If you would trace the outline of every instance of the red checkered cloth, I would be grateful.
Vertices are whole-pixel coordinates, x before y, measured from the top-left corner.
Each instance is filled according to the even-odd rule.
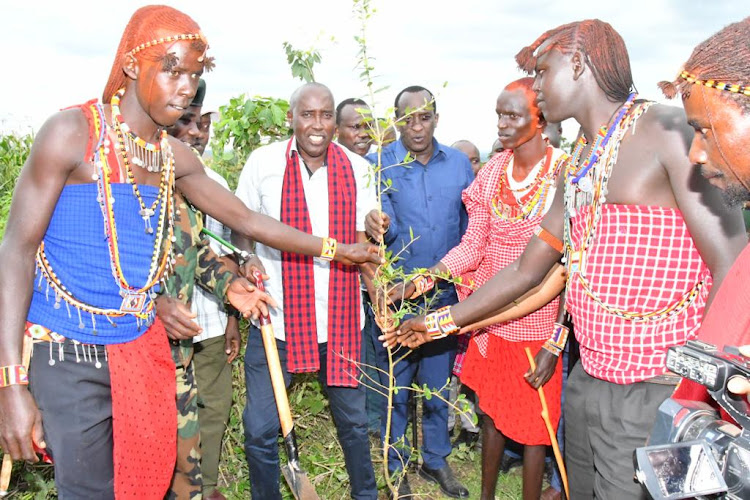
[[[475,180],[461,195],[469,217],[468,226],[460,244],[454,248],[441,260],[447,267],[453,277],[462,277],[462,284],[456,286],[459,300],[464,300],[477,288],[485,283],[501,269],[515,261],[521,254],[542,220],[544,213],[524,220],[507,220],[496,215],[491,204],[512,157],[512,151],[506,151],[494,157],[479,171]],[[504,323],[493,325],[475,332],[473,337],[482,355],[486,357],[489,333],[513,342],[540,340],[550,338],[560,299],[555,299],[537,311],[525,317]],[[552,159],[553,164],[550,168],[560,170],[559,162],[567,158],[561,150],[555,150]],[[464,356],[459,355],[454,366],[454,373],[460,374]],[[554,186],[548,196],[554,197]]]
[[[667,349],[695,337],[701,321],[712,279],[708,268],[695,247],[681,213],[677,210],[665,207],[604,204],[592,246],[587,252],[581,266],[595,294],[609,307],[631,312],[648,313],[676,304],[702,280],[704,285],[690,304],[676,314],[652,321],[634,321],[609,313],[583,290],[579,272],[571,272],[566,295],[566,307],[573,317],[576,337],[580,343],[581,359],[585,371],[593,377],[619,384],[635,383],[666,373],[665,358]],[[580,210],[571,222],[571,238],[575,248],[579,248],[586,227],[585,210]]]
[[[357,387],[357,371],[355,363],[359,361],[361,340],[359,324],[360,298],[357,266],[348,266],[332,261],[330,267],[328,310],[327,385]],[[285,332],[288,354],[287,369],[294,373],[317,371],[320,367],[317,339],[313,264],[313,257],[281,252]],[[350,161],[343,150],[332,142],[327,153],[329,212],[329,236],[344,244],[356,243],[356,184]],[[286,153],[287,161],[283,182],[281,205],[281,221],[301,231],[312,234],[312,230],[300,170],[298,151],[291,151],[292,138],[289,142]]]

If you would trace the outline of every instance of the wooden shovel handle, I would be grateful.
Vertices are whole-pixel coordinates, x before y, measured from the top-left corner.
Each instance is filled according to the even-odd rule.
[[[265,315],[260,318],[261,329],[260,328],[276,403],[283,436],[287,436],[293,429],[293,423],[285,384],[272,325],[269,316]],[[262,276],[258,270],[253,270],[253,277],[255,278],[256,286],[260,291],[265,292]]]

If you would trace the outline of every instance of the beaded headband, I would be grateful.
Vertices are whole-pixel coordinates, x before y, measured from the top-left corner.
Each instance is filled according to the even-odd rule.
[[[688,82],[688,83],[702,85],[709,88],[715,88],[719,90],[725,90],[734,93],[745,94],[743,95],[750,96],[750,85],[746,86],[742,86],[738,84],[731,84],[709,79],[704,81],[699,79],[694,75],[686,71],[682,71],[678,77],[682,79]]]
[[[170,36],[152,40],[141,44],[132,49],[129,54],[133,56],[144,49],[164,43],[168,43],[186,40],[202,40],[207,43],[207,42],[201,33],[197,33],[193,34],[183,34]]]

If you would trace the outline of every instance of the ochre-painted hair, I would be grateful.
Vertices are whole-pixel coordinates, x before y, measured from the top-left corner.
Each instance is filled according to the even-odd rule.
[[[523,48],[516,56],[516,60],[522,70],[532,75],[538,56],[554,48],[566,55],[570,55],[577,51],[581,51],[599,86],[612,102],[621,102],[626,100],[633,88],[633,82],[628,52],[622,38],[609,23],[596,19],[566,24],[545,32],[531,45]],[[535,53],[540,46],[548,42],[542,53]]]
[[[523,90],[527,96],[530,114],[536,114],[541,122],[547,122],[537,105],[536,99],[537,95],[533,88],[534,79],[530,77],[525,77],[507,84],[503,91]]]
[[[729,25],[724,28],[697,46],[684,66],[684,70],[691,74],[698,80],[706,82],[710,80],[735,85],[750,86],[750,16],[740,21]],[[672,98],[679,93],[688,97],[693,84],[682,78],[678,77],[674,82],[663,81],[658,84],[661,89],[668,98]],[[721,96],[734,101],[742,108],[744,114],[750,113],[750,96],[724,90],[719,90]]]
[[[114,93],[125,86],[127,78],[122,68],[127,54],[141,44],[164,37],[171,36],[200,33],[200,27],[194,20],[187,15],[171,7],[162,5],[153,5],[140,8],[133,15],[127,25],[121,38],[109,77],[102,96],[102,102],[109,102]],[[168,44],[161,43],[139,51],[135,57],[155,61],[165,57]],[[196,50],[203,51],[207,45],[204,39],[191,42]]]

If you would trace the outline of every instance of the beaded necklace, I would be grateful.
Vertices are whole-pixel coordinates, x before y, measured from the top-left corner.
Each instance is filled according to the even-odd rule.
[[[538,214],[545,207],[549,197],[550,189],[555,184],[555,180],[562,164],[567,160],[568,155],[561,155],[556,161],[554,166],[551,165],[553,148],[548,145],[546,155],[541,161],[545,162],[531,183],[523,188],[515,190],[511,188],[507,179],[508,171],[507,165],[503,165],[497,192],[493,198],[491,203],[494,214],[501,219],[520,221]],[[514,193],[522,191],[532,189],[518,200]],[[510,166],[511,158],[508,163]]]
[[[166,130],[161,130],[161,137],[159,143],[152,143],[148,142],[134,134],[130,128],[124,121],[121,114],[119,106],[121,98],[126,90],[122,88],[111,98],[111,105],[113,124],[116,130],[121,129],[127,141],[120,144],[132,155],[132,163],[151,172],[159,172],[162,168],[163,162],[162,145],[167,135]],[[122,135],[118,131],[118,136]]]
[[[511,173],[513,169],[515,161],[515,155],[512,155],[506,168],[506,175],[501,178],[501,180],[510,191],[514,193],[521,193],[526,192],[539,182],[544,174],[546,174],[549,163],[551,151],[548,146],[546,153],[534,167],[532,171],[538,166],[539,168],[535,176],[526,184],[517,188],[513,188],[510,184]]]
[[[579,162],[583,149],[587,143],[584,135],[581,135],[572,156],[573,160],[571,164],[576,166],[572,183],[578,184],[582,191],[590,192],[593,186],[590,181],[586,176],[591,169],[596,164],[606,148],[613,133],[617,130],[626,114],[632,106],[637,94],[632,92],[626,101],[620,109],[609,128],[602,126],[599,130],[595,141],[589,152],[587,157],[582,166],[578,169]],[[588,182],[583,180],[587,178]]]
[[[692,303],[704,285],[703,281],[698,282],[677,301],[656,311],[640,312],[629,311],[616,308],[605,303],[593,288],[586,274],[585,265],[587,250],[591,247],[608,193],[607,186],[618,157],[620,145],[626,133],[648,109],[653,102],[643,102],[634,107],[632,94],[606,133],[602,133],[604,128],[600,129],[601,139],[597,152],[589,157],[581,169],[578,164],[582,148],[580,139],[572,158],[566,176],[564,199],[565,210],[564,235],[565,250],[563,260],[568,270],[568,286],[575,275],[585,293],[607,313],[631,321],[640,322],[661,320],[678,314]],[[581,210],[586,218],[585,224],[584,237],[579,248],[575,248],[572,238],[571,221]],[[588,179],[589,183],[584,183],[582,179]]]
[[[77,309],[79,318],[79,328],[84,328],[81,311],[91,314],[92,333],[96,334],[96,315],[104,316],[115,327],[112,318],[130,314],[136,317],[139,329],[142,322],[154,316],[154,301],[156,294],[153,289],[159,282],[163,282],[167,267],[174,264],[172,244],[175,240],[174,233],[174,217],[175,211],[173,194],[174,184],[174,159],[168,143],[164,142],[165,158],[164,170],[166,182],[161,183],[154,208],[161,202],[162,208],[160,212],[151,263],[145,285],[140,288],[135,288],[128,284],[121,267],[118,240],[113,208],[114,198],[112,194],[110,179],[111,170],[108,159],[109,145],[103,111],[100,104],[91,105],[94,128],[99,134],[99,139],[94,150],[93,162],[96,170],[92,177],[97,183],[97,199],[103,216],[105,235],[107,240],[112,272],[123,300],[119,309],[104,309],[81,302],[65,287],[55,273],[45,255],[43,241],[39,246],[36,257],[37,265],[41,272],[40,285],[42,277],[46,278],[49,287],[54,290],[56,298],[54,308],[59,309],[61,299],[65,301],[70,317],[70,305]]]
[[[156,198],[150,207],[146,207],[141,195],[131,167],[123,137],[122,125],[115,119],[113,119],[114,129],[116,133],[118,141],[118,150],[122,158],[126,173],[126,182],[131,185],[134,195],[138,201],[140,206],[139,214],[144,221],[145,228],[145,232],[149,234],[153,233],[151,218],[155,213],[157,207],[160,201],[160,197]],[[164,187],[169,180],[170,173],[166,167],[160,169],[162,173],[160,179],[159,192],[161,193]],[[165,160],[170,161],[171,149],[168,154],[162,155]],[[168,149],[169,148],[167,138],[163,136],[162,141]]]

